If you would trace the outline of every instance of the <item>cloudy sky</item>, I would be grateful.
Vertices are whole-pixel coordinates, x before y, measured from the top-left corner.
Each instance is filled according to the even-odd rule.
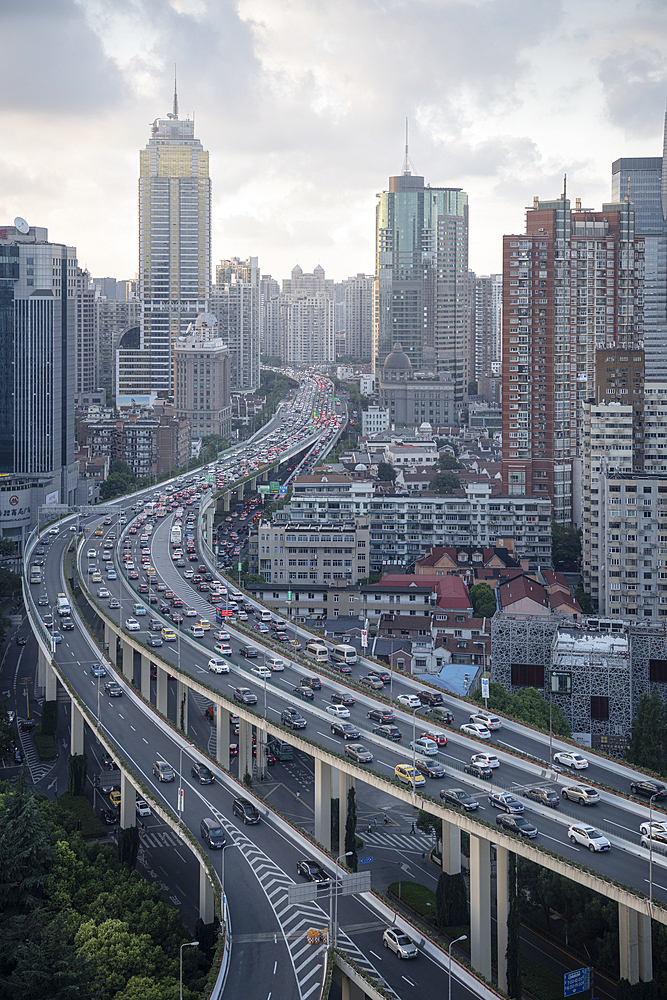
[[[618,156],[660,155],[667,88],[667,4],[662,0],[374,0],[4,0],[0,0],[1,63],[0,223],[11,223],[17,214],[49,229],[51,239],[77,246],[79,259],[96,276],[132,277],[137,268],[137,151],[147,143],[150,122],[171,109],[174,63],[178,64],[180,110],[196,116],[198,136],[210,151],[213,186],[213,257],[259,255],[262,270],[282,279],[297,260],[306,271],[319,262],[337,280],[360,271],[372,272],[375,195],[402,166],[405,116],[410,120],[410,157],[415,170],[434,186],[459,186],[468,192],[470,207],[470,266],[480,274],[500,269],[502,234],[523,229],[524,208],[534,196],[557,197],[566,171],[569,194],[596,208],[610,198],[610,164]]]

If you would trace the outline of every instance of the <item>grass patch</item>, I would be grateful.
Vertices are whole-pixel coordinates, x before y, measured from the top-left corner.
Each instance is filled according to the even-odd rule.
[[[522,954],[520,959],[522,987],[540,1000],[562,1000],[563,992],[563,978],[545,969],[532,959]]]
[[[79,829],[79,823],[81,824],[80,831],[83,837],[95,837],[104,836],[107,831],[105,826],[99,818],[93,813],[91,805],[85,796],[73,796],[68,792],[58,797],[57,805],[59,820],[68,833]]]
[[[36,749],[40,759],[44,761],[51,761],[57,759],[55,739],[54,735],[47,735],[42,732],[41,726],[37,726],[32,731],[32,735]]]
[[[436,925],[437,921],[436,900],[435,893],[425,886],[419,883],[409,881],[391,882],[388,888],[389,893],[398,899],[400,886],[400,900],[412,909],[420,916],[428,922]]]

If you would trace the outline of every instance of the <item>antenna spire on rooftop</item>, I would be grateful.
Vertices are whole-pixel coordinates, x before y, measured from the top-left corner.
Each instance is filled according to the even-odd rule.
[[[410,176],[413,169],[409,156],[409,130],[408,119],[406,116],[405,123],[405,149],[402,173],[404,175]]]
[[[179,110],[178,105],[177,88],[176,67],[175,63],[174,72],[174,87],[173,110],[173,114],[174,118],[178,118],[178,114]]]

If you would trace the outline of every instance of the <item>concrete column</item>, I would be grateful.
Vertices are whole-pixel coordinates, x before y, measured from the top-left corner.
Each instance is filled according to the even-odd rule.
[[[443,819],[442,822],[442,861],[441,863],[442,871],[451,875],[461,873],[461,833],[460,828],[449,822]]]
[[[206,923],[211,923],[214,918],[214,894],[213,887],[210,881],[207,869],[200,863],[199,894],[199,917]]]
[[[349,789],[356,786],[355,777],[342,771],[338,771],[339,822],[339,854],[343,853],[345,849],[345,833],[348,809],[348,795]]]
[[[189,697],[189,687],[179,679],[177,682],[177,704],[176,727],[187,735],[189,722],[188,717]]]
[[[496,853],[497,880],[496,884],[497,902],[497,952],[498,986],[507,993],[507,960],[506,956],[508,941],[509,895],[509,851],[504,847],[497,845]]]
[[[84,717],[76,701],[72,698],[70,702],[71,708],[71,755],[82,755],[84,752]]]
[[[490,902],[490,842],[470,834],[470,902],[471,964],[472,968],[491,982],[491,925]]]
[[[250,480],[250,487],[251,491],[255,492],[257,488],[257,481],[258,477],[256,476]]]
[[[221,704],[216,703],[216,758],[219,764],[228,771],[230,767],[229,745],[230,739],[230,724],[229,720],[230,714],[229,710]]]
[[[265,780],[268,776],[267,753],[267,735],[266,730],[257,728],[256,735],[256,761],[257,775],[258,779]]]
[[[206,510],[206,539],[208,544],[212,547],[213,535],[213,525],[215,512],[215,508],[213,506]]]
[[[639,977],[642,982],[648,982],[653,980],[652,952],[652,937],[651,918],[649,914],[645,913],[637,913],[638,927],[638,943]]]
[[[244,500],[244,483],[240,483],[237,488],[237,502],[240,503]]]
[[[121,794],[120,817],[120,828],[127,828],[136,825],[136,795],[134,787],[131,782],[126,776],[124,772],[121,772]]]
[[[269,470],[265,470],[267,471],[264,471],[261,477],[261,482],[266,483],[270,482],[269,481]]]
[[[156,708],[166,719],[168,704],[168,675],[167,671],[158,666],[157,671],[156,707]]]
[[[341,980],[341,996],[342,1000],[350,1000],[350,981],[347,976],[343,976]]]
[[[38,686],[41,688],[45,688],[46,684],[46,679],[47,669],[50,669],[50,660],[44,653],[40,645],[38,648]]]
[[[116,648],[116,633],[111,628],[105,620],[104,625],[104,642],[109,651],[108,656],[115,665],[114,653]]]
[[[129,643],[122,639],[122,672],[125,679],[130,683],[133,681],[134,662],[134,649]]]
[[[228,492],[223,495],[223,512],[229,512],[230,508],[230,493]]]
[[[638,911],[619,903],[618,907],[619,921],[619,943],[620,977],[628,980],[632,985],[640,981],[649,982],[653,979],[652,956],[651,920],[649,915]]]
[[[45,701],[55,701],[57,696],[57,677],[50,661],[46,664],[45,679]]]
[[[252,751],[252,724],[248,721],[240,717],[239,724],[239,729],[238,746],[239,750],[238,759],[238,777],[242,781],[246,773],[252,774],[253,770]]]
[[[315,757],[314,761],[315,769],[314,825],[314,838],[324,846],[326,850],[331,850],[331,766]]]
[[[142,653],[141,654],[141,664],[140,669],[141,673],[140,678],[140,691],[143,698],[150,703],[150,684],[151,680],[150,675],[150,668],[151,662],[149,657]]]

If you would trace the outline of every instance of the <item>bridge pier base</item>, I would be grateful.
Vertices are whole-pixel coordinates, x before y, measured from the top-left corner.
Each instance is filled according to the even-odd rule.
[[[497,845],[496,850],[496,867],[497,871],[496,886],[497,908],[497,955],[498,985],[501,990],[507,992],[507,958],[508,934],[509,902],[509,852],[507,848]]]
[[[120,827],[125,829],[136,825],[136,796],[134,787],[129,779],[124,772],[121,772],[121,784]]]
[[[238,774],[239,780],[243,781],[245,774],[252,775],[253,766],[252,759],[252,724],[240,717],[239,721],[238,752]]]
[[[141,653],[140,678],[140,691],[143,698],[150,704],[151,675],[150,667],[151,663],[150,658]]]
[[[215,913],[215,900],[213,888],[209,876],[208,872],[204,865],[200,863],[199,892],[199,917],[207,924],[213,921]]]
[[[229,512],[230,508],[230,493],[228,492],[223,495],[223,512]]]
[[[620,977],[628,980],[632,985],[640,981],[647,982],[653,979],[652,959],[651,920],[650,916],[619,903],[618,907],[619,921],[619,943]]]
[[[82,755],[84,752],[84,717],[73,697],[70,701],[71,746],[70,753],[73,755]]]
[[[116,633],[111,628],[105,620],[104,625],[104,642],[108,657],[115,666],[116,637]]]
[[[322,844],[326,850],[331,851],[331,800],[332,770],[331,766],[315,757],[314,761],[315,785],[314,808],[314,834],[315,840]]]
[[[167,671],[158,666],[157,671],[156,704],[157,711],[167,719],[168,701],[168,675]]]
[[[188,710],[189,706],[189,687],[179,679],[177,682],[177,708],[176,724],[177,728],[187,735],[189,724]]]
[[[213,527],[215,511],[215,507],[212,507],[206,510],[206,540],[209,546],[212,548],[213,534]]]
[[[219,764],[228,771],[230,768],[229,741],[230,731],[230,711],[220,703],[216,703],[216,758]]]
[[[442,871],[450,875],[459,874],[461,871],[461,833],[460,828],[449,822],[443,819],[442,822],[442,856],[441,863]]]
[[[49,660],[46,665],[45,678],[45,683],[44,687],[45,691],[45,701],[55,701],[57,697],[57,676]]]
[[[490,841],[470,834],[470,914],[471,964],[472,968],[491,982],[491,922],[490,889]]]
[[[131,684],[133,680],[134,664],[134,648],[127,642],[121,639],[122,645],[122,672],[125,679]]]

